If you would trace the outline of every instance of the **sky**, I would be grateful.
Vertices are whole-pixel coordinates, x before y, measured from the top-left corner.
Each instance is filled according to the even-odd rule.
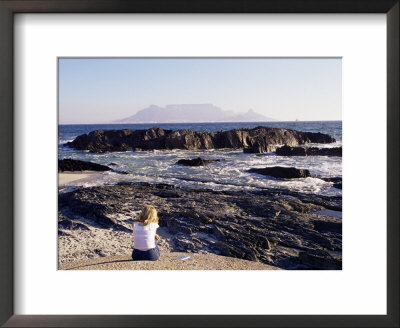
[[[342,67],[340,58],[211,58],[60,58],[58,75],[59,83],[59,124],[84,124],[107,123],[133,115],[138,111],[152,104],[162,107],[169,104],[212,104],[222,109],[242,113],[250,109],[279,121],[342,120]]]

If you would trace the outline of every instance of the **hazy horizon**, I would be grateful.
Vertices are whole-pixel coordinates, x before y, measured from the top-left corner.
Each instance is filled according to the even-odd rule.
[[[126,118],[153,104],[162,107],[173,104],[212,104],[226,111],[242,114],[250,110],[278,121],[340,121],[342,117],[342,71],[340,58],[289,58],[285,59],[269,58],[239,59],[195,58],[168,59],[146,58],[89,58],[85,59],[73,58],[59,58],[59,124],[110,124],[114,121]]]
[[[116,123],[110,122],[90,123],[61,123],[60,121],[59,125],[134,125],[155,124],[165,125],[176,124],[187,124],[196,123],[200,124],[215,123],[250,123],[265,123],[272,122],[276,123],[283,122],[332,122],[339,122],[343,120],[339,119],[337,120],[279,120],[269,121],[261,122],[263,121],[245,122],[233,122],[229,121],[225,122],[224,121],[216,122],[171,122],[165,123],[161,122],[161,123],[157,122],[139,123]]]

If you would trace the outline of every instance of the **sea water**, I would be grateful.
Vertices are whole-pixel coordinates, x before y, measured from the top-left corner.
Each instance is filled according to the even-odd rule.
[[[68,158],[93,162],[105,165],[116,164],[112,166],[115,170],[127,172],[129,174],[121,174],[114,172],[106,172],[90,182],[72,182],[71,185],[81,186],[112,185],[121,182],[135,182],[164,183],[186,188],[206,188],[216,190],[245,190],[286,189],[291,191],[325,195],[330,196],[341,196],[342,190],[333,187],[332,183],[326,182],[319,178],[342,177],[342,158],[322,156],[292,157],[277,156],[273,153],[263,154],[247,154],[240,150],[227,149],[223,150],[160,150],[135,152],[131,151],[120,152],[93,153],[73,149],[65,146],[66,142],[71,141],[79,135],[99,129],[148,129],[155,126],[165,129],[177,130],[182,129],[189,129],[197,131],[208,132],[261,126],[292,129],[300,131],[319,132],[333,136],[337,141],[332,144],[309,144],[318,147],[342,147],[342,121],[313,121],[311,122],[267,122],[245,123],[185,123],[163,124],[107,124],[85,125],[59,125],[59,132],[58,155],[59,159]],[[276,166],[295,167],[299,169],[308,169],[313,177],[301,179],[282,180],[247,172],[251,168],[261,168],[269,166]],[[202,167],[188,167],[175,164],[180,159],[190,159],[200,157],[204,159],[220,159],[221,161],[211,163]]]

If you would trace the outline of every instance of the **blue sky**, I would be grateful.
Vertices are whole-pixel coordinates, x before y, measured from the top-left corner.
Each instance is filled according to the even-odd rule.
[[[191,104],[210,103],[223,109],[238,112],[245,112],[250,108],[259,113],[277,120],[342,120],[342,74],[341,59],[315,59],[311,58],[297,59],[252,58],[218,59],[172,58],[166,59],[146,58],[114,58],[94,59],[60,58],[59,63],[59,124],[106,123],[130,116],[151,104],[162,106],[169,104]]]

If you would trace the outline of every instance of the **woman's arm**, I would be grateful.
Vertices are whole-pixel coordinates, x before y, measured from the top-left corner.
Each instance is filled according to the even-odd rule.
[[[158,242],[161,238],[158,234],[155,234],[155,238]]]

